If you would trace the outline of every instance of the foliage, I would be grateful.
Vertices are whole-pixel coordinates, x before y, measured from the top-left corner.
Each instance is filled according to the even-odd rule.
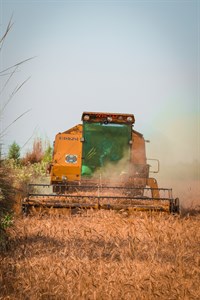
[[[45,142],[43,142],[41,138],[36,138],[33,143],[32,150],[27,152],[25,156],[22,160],[22,164],[26,165],[31,164],[40,163],[42,162],[47,164],[48,163],[52,160],[52,148],[49,143]],[[47,143],[47,147],[46,145]]]
[[[13,180],[10,171],[10,169],[4,165],[1,164],[0,169],[0,250],[6,246],[7,237],[6,233],[6,229],[10,224],[11,226],[12,211],[14,204],[14,195]]]
[[[8,214],[5,214],[1,220],[1,228],[4,229],[5,229],[11,226],[13,222],[13,215],[10,213],[6,213]]]
[[[42,145],[41,141],[36,141],[33,146],[33,150],[30,156],[27,155],[27,161],[26,165],[21,164],[17,152],[18,148],[16,143],[11,144],[11,149],[9,153],[9,159],[1,162],[0,169],[0,251],[5,250],[7,246],[8,238],[7,232],[8,228],[12,225],[13,221],[13,208],[18,206],[20,211],[20,203],[16,203],[16,197],[17,193],[21,193],[21,197],[25,196],[27,189],[27,185],[32,182],[40,182],[40,179],[43,183],[46,179],[46,167],[51,151],[51,147],[47,148],[45,158],[43,161],[43,151],[41,145]],[[31,164],[29,161],[29,158],[31,162],[36,162]]]
[[[20,154],[20,146],[14,141],[9,148],[8,158],[10,159],[19,160]]]
[[[44,154],[42,161],[43,159],[43,162],[48,163],[50,163],[52,159],[53,148],[49,145],[45,151]]]
[[[40,180],[43,181],[46,179],[46,162],[31,164],[24,166],[14,159],[4,161],[1,165],[0,170],[0,251],[3,251],[7,249],[8,239],[8,234],[7,234],[9,227],[13,224],[14,212],[17,213],[21,211],[21,203],[16,201],[19,194],[20,199],[25,197],[27,189],[28,184],[35,181],[39,182]]]
[[[23,160],[23,162],[26,166],[28,163],[32,164],[37,163],[42,161],[44,154],[42,143],[42,140],[40,138],[36,138],[34,141],[32,150],[27,152]]]
[[[13,178],[13,186],[19,190],[23,191],[21,192],[26,192],[27,185],[30,183],[37,182],[41,180],[43,179],[41,178],[46,178],[46,162],[41,161],[41,162],[36,163],[32,164],[28,162],[26,165],[17,163],[13,160],[5,161],[5,165],[9,168]]]
[[[12,178],[12,183],[13,187],[20,191],[24,194],[26,194],[27,188],[27,184],[37,182],[43,181],[42,182],[48,181],[49,184],[49,179],[47,179],[47,163],[51,162],[52,151],[52,147],[48,144],[45,151],[44,148],[45,143],[39,138],[34,140],[32,150],[26,153],[25,157],[18,161],[14,160],[16,159],[11,159],[4,161],[4,166],[9,170],[8,172]]]
[[[6,246],[7,236],[6,230],[11,224],[11,218],[12,210],[14,203],[14,195],[15,191],[13,187],[13,182],[12,173],[8,167],[1,161],[0,170],[0,249]],[[0,69],[0,75],[2,80],[0,88],[0,94],[1,98],[0,101],[1,103],[0,116],[1,119],[7,107],[10,103],[13,98],[21,89],[28,80],[29,78],[25,80],[21,83],[16,85],[14,89],[8,92],[8,96],[2,95],[7,89],[11,80],[16,72],[18,71],[20,66],[24,63],[28,61],[33,58],[29,58],[22,61],[16,63],[4,69]],[[9,159],[14,160],[15,164],[19,162],[20,152],[20,147],[14,142],[10,147],[8,157]],[[2,50],[6,39],[13,25],[12,16],[5,30],[0,37],[0,54]],[[2,140],[7,131],[12,125],[29,111],[29,109],[18,116],[6,127],[0,129],[0,141],[2,144]]]

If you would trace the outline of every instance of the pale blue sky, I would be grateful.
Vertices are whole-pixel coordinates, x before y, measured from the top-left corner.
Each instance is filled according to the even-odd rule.
[[[21,147],[35,132],[35,136],[47,137],[52,144],[56,132],[61,132],[79,123],[83,111],[121,112],[134,114],[136,120],[135,129],[143,133],[146,139],[150,139],[152,143],[147,146],[148,156],[159,158],[161,163],[185,161],[190,162],[199,157],[199,88],[198,84],[199,76],[199,1],[18,1],[0,0],[0,23],[1,34],[5,29],[11,15],[13,14],[14,25],[4,45],[0,60],[1,70],[21,60],[34,56],[37,58],[20,67],[1,98],[1,104],[5,101],[12,90],[16,85],[31,76],[31,78],[23,88],[13,99],[8,106],[2,118],[2,129],[19,115],[28,109],[32,110],[10,128],[3,140],[5,153],[14,139]],[[26,146],[23,151],[31,147],[33,139]],[[0,78],[2,85],[5,78]]]

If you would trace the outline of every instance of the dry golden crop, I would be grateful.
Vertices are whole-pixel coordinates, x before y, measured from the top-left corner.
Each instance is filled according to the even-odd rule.
[[[2,253],[0,264],[0,299],[107,299],[200,299],[200,215],[183,217],[142,212],[137,212],[127,216],[127,212],[101,211],[89,211],[71,216],[36,216],[17,219],[14,226],[10,229],[10,237],[7,252]]]

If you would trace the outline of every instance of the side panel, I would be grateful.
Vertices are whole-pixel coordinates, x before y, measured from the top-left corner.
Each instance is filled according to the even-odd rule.
[[[81,170],[82,148],[82,144],[81,139],[82,135],[81,130],[77,130],[70,133],[65,132],[57,134],[55,141],[54,146],[53,162],[51,170],[51,183],[58,183],[66,180],[69,181],[80,181]]]
[[[146,164],[146,157],[145,142],[143,137],[142,134],[139,133],[135,131],[133,131],[132,135],[133,139],[132,150],[132,162],[135,164],[142,165]]]
[[[146,161],[146,156],[145,141],[142,134],[134,130],[133,129],[132,135],[132,139],[133,141],[132,146],[132,150],[131,161],[133,164],[133,176],[137,179],[135,183],[138,185],[146,186],[148,177],[149,177],[149,168]]]

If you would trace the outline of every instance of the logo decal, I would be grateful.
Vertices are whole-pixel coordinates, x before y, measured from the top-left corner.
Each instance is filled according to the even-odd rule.
[[[71,164],[77,163],[77,155],[69,154],[67,154],[65,158],[66,163],[73,163]]]

